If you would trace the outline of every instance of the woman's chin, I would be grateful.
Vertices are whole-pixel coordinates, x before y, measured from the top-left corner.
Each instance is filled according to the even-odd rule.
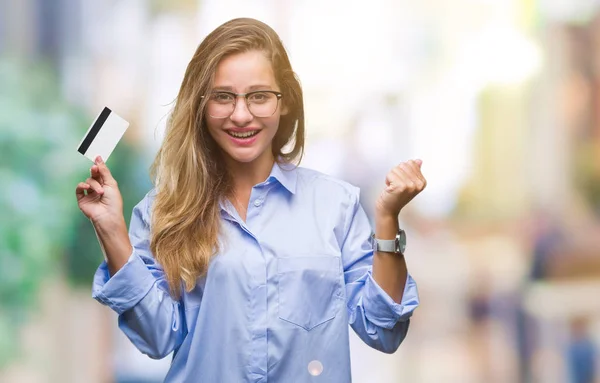
[[[255,150],[241,149],[237,148],[234,150],[228,151],[227,155],[228,154],[230,158],[237,162],[247,164],[254,162],[260,155]]]
[[[271,162],[272,158],[272,150],[270,145],[253,145],[248,147],[230,146],[226,146],[224,151],[229,158],[237,163],[248,165],[248,164],[255,163]]]

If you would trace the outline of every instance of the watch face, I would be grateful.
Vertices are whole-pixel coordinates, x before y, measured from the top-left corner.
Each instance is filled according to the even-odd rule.
[[[404,253],[406,248],[406,235],[404,230],[400,230],[398,234],[398,243],[399,251],[402,253]]]

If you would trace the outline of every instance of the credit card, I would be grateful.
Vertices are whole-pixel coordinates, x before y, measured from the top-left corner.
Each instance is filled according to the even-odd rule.
[[[129,126],[128,122],[106,106],[91,125],[78,147],[77,151],[95,163],[96,156],[100,156],[106,162]]]

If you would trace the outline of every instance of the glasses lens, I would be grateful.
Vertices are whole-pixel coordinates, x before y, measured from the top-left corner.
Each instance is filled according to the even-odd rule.
[[[247,98],[248,104],[250,111],[254,116],[259,117],[268,117],[274,114],[277,108],[278,104],[278,98],[275,93],[267,92],[254,92],[249,94]]]
[[[233,113],[235,105],[235,96],[229,93],[223,92],[215,92],[212,93],[207,106],[209,115],[215,118],[225,118],[229,116]]]

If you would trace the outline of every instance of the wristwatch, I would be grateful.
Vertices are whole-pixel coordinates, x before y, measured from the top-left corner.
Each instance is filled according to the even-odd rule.
[[[395,239],[388,240],[384,240],[375,238],[375,234],[372,235],[372,244],[374,252],[387,252],[399,254],[404,254],[406,246],[406,234],[404,230],[400,229],[396,235]]]

